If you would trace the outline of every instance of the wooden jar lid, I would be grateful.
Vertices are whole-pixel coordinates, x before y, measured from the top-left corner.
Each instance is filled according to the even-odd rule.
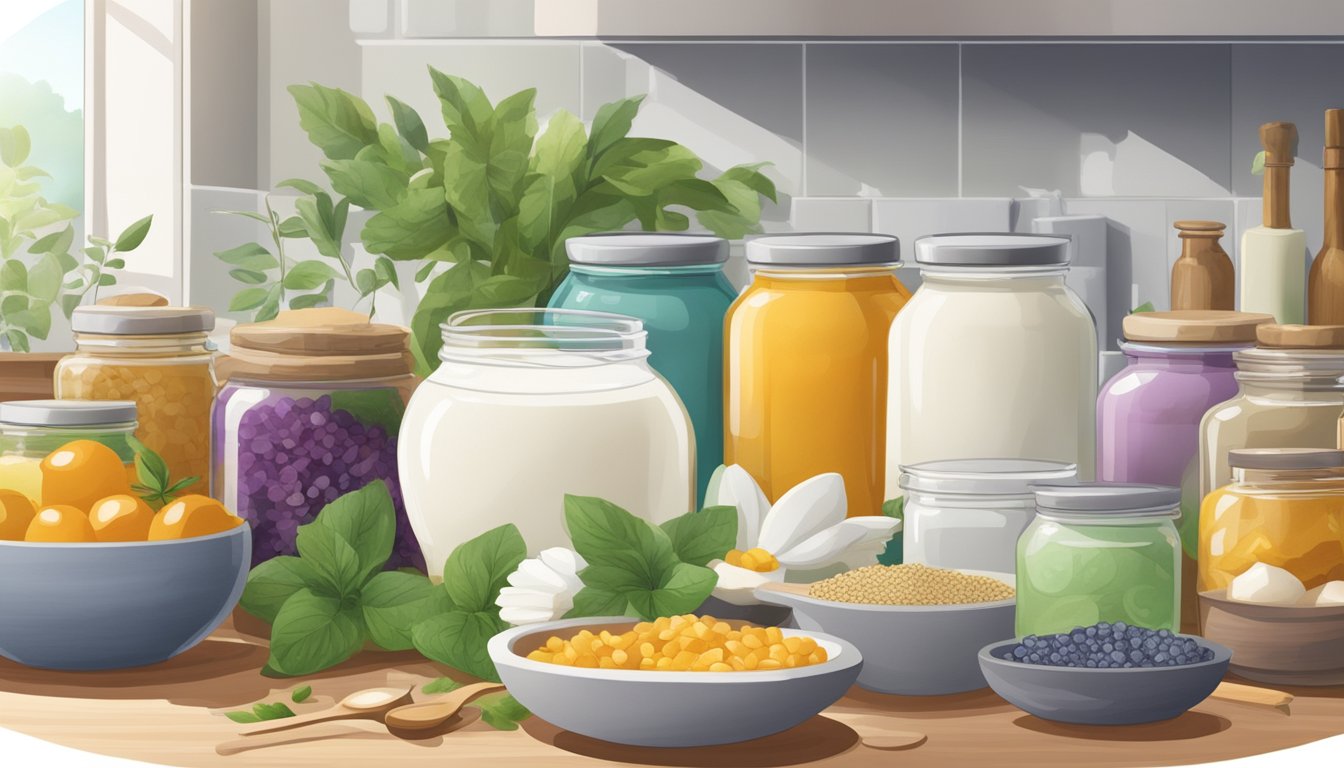
[[[314,378],[378,378],[408,374],[413,369],[413,359],[408,346],[408,330],[399,326],[370,323],[366,315],[337,308],[311,308],[281,312],[274,320],[235,326],[230,335],[233,373],[283,380],[305,380]]]
[[[1172,223],[1179,232],[1179,237],[1185,238],[1190,237],[1221,237],[1227,226],[1220,222],[1209,220],[1179,220]]]
[[[1300,349],[1344,349],[1344,325],[1289,325],[1267,324],[1257,329],[1257,339],[1260,347]]]
[[[1125,317],[1122,324],[1125,340],[1137,342],[1190,343],[1254,343],[1257,339],[1257,328],[1274,320],[1273,315],[1220,310],[1177,310],[1173,311],[1133,313]]]

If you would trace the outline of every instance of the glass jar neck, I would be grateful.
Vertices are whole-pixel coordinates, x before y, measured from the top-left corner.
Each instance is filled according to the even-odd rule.
[[[683,277],[687,278],[719,275],[723,270],[724,264],[713,264],[678,266],[599,265],[577,264],[570,263],[570,271],[576,274],[594,278],[611,277],[637,277],[641,278],[654,277]]]
[[[1269,469],[1231,467],[1233,482],[1239,485],[1280,488],[1286,490],[1304,490],[1308,489],[1344,491],[1344,468]]]
[[[77,351],[103,356],[148,357],[159,356],[209,356],[213,351],[205,332],[194,333],[133,336],[107,335],[76,333],[74,337]]]
[[[921,267],[921,276],[923,283],[938,289],[953,291],[1009,291],[1014,292],[1055,290],[1064,288],[1068,267],[1024,269],[993,269],[979,268]]]
[[[1080,525],[1114,526],[1129,525],[1137,526],[1170,524],[1180,516],[1179,508],[1156,510],[1112,511],[1104,512],[1069,512],[1037,507],[1037,518],[1071,526]]]
[[[897,263],[881,265],[855,265],[836,267],[815,267],[751,264],[750,267],[754,281],[770,283],[777,281],[782,283],[801,282],[836,281],[836,282],[869,280],[878,281],[894,280],[897,271],[901,265]]]
[[[1234,352],[1245,348],[1249,345],[1213,345],[1203,346],[1193,345],[1163,344],[1155,342],[1136,342],[1122,341],[1119,346],[1131,366],[1146,368],[1182,370],[1199,370],[1213,368],[1225,369],[1229,374],[1235,371]]]

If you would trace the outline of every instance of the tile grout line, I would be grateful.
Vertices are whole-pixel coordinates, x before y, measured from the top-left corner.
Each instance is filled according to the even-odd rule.
[[[957,127],[957,197],[963,197],[964,193],[963,184],[963,114],[964,109],[963,102],[963,45],[960,41],[957,45],[958,67],[958,104]]]
[[[801,76],[800,91],[801,113],[801,161],[799,177],[799,195],[805,197],[809,194],[807,183],[807,170],[809,162],[808,143],[808,114],[807,95],[808,63],[807,59],[808,49],[808,43],[801,43]]]

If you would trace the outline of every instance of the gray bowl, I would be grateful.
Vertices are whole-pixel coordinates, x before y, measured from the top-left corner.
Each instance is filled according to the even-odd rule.
[[[1179,716],[1202,701],[1213,692],[1227,671],[1231,652],[1228,648],[1199,637],[1180,635],[1214,650],[1214,659],[1182,666],[1165,667],[1105,669],[1049,666],[1022,663],[1005,658],[1017,641],[1011,640],[988,645],[979,654],[979,663],[989,684],[997,694],[1015,706],[1039,718],[1068,723],[1100,725],[1122,725],[1155,722]]]
[[[808,635],[828,651],[829,659],[821,664],[781,670],[720,672],[669,672],[576,668],[529,660],[525,656],[553,635],[568,637],[580,630],[623,632],[635,624],[633,619],[616,617],[572,619],[513,628],[494,636],[488,643],[489,653],[511,694],[538,717],[568,731],[608,742],[645,747],[695,747],[747,741],[783,731],[804,722],[841,698],[853,683],[863,662],[858,650],[845,641],[817,633],[783,629],[784,636]]]
[[[780,590],[802,585],[771,585],[756,590],[757,600],[792,607],[794,619],[801,629],[823,631],[854,643],[865,660],[857,681],[859,686],[879,693],[920,696],[953,694],[982,688],[988,685],[976,662],[976,655],[986,644],[1015,635],[1015,600],[971,604],[938,606],[902,606],[851,604],[818,599],[799,593]],[[1013,582],[1010,576],[985,573],[1007,582]]]
[[[49,543],[0,541],[0,627],[0,655],[27,666],[63,670],[93,670],[133,667],[161,662],[195,645],[224,621],[242,594],[250,561],[251,541],[250,526],[244,524],[218,534],[181,540],[113,543]]]

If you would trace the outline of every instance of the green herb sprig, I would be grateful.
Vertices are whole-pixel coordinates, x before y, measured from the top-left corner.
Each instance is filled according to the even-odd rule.
[[[252,711],[245,710],[226,712],[225,716],[236,723],[252,723],[294,717],[295,713],[283,702],[269,703],[260,702],[253,705]]]
[[[132,485],[132,490],[149,504],[153,509],[158,510],[170,502],[182,491],[198,482],[200,478],[196,476],[189,476],[175,482],[171,480],[170,473],[166,463],[159,455],[134,436],[128,435],[127,440],[135,455],[134,463],[138,482]]]

